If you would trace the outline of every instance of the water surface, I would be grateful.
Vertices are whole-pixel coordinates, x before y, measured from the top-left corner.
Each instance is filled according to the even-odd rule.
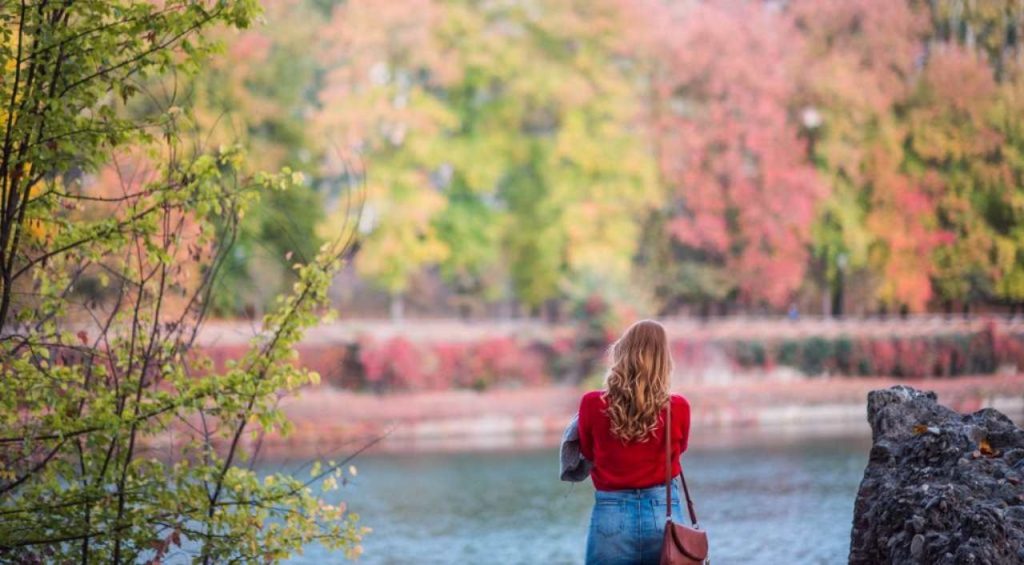
[[[388,455],[365,455],[357,459],[358,477],[331,495],[333,501],[343,500],[374,531],[365,538],[360,564],[436,563],[581,564],[593,492],[590,482],[573,484],[558,481],[557,449],[510,452]],[[712,562],[717,565],[755,563],[835,564],[847,560],[854,497],[865,465],[870,441],[864,437],[763,440],[754,445],[717,447],[708,445],[692,447],[682,459],[702,524],[710,533]],[[290,564],[343,562],[343,556],[329,553],[319,546],[311,546]]]

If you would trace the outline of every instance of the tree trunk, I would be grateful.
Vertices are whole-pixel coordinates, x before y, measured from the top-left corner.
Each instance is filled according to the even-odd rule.
[[[404,311],[405,307],[404,302],[404,293],[392,293],[390,296],[390,318],[392,322],[401,322],[404,318]]]
[[[845,292],[844,283],[844,278],[841,270],[837,276],[835,292],[832,298],[832,316],[836,318],[842,318],[844,314],[844,296]]]

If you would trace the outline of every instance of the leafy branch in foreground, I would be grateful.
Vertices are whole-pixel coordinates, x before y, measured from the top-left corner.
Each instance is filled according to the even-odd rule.
[[[252,173],[240,147],[205,148],[188,109],[177,106],[177,93],[147,91],[156,79],[194,72],[218,46],[204,40],[202,32],[215,24],[246,28],[259,13],[254,0],[168,0],[159,4],[138,0],[37,1],[0,6],[0,63],[5,69],[0,89],[0,239],[0,560],[19,562],[159,562],[180,553],[202,562],[282,560],[314,541],[356,556],[364,530],[344,507],[324,504],[318,493],[335,487],[341,464],[329,466],[306,481],[287,475],[262,476],[244,465],[257,438],[268,433],[288,433],[289,425],[277,407],[278,397],[319,377],[294,365],[295,345],[305,330],[320,320],[332,276],[352,247],[354,223],[305,264],[297,265],[293,290],[280,298],[241,359],[219,369],[192,347],[206,315],[212,285],[236,235],[240,219],[266,194],[290,189],[305,181],[301,173]],[[362,192],[348,189],[348,210],[357,215]]]

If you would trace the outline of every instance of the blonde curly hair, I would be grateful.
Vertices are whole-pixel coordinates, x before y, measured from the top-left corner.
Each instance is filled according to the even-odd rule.
[[[605,380],[605,390],[602,395],[607,405],[606,412],[609,418],[613,435],[626,442],[645,441],[657,427],[659,413],[669,400],[669,385],[673,364],[665,328],[654,320],[641,320],[631,325],[619,339],[612,344],[609,351],[609,367]]]

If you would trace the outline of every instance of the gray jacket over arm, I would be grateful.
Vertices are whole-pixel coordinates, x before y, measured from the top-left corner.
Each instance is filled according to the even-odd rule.
[[[589,477],[592,466],[591,462],[584,458],[580,450],[578,422],[578,414],[575,414],[564,431],[560,446],[560,480],[570,482],[580,482],[585,480]]]

